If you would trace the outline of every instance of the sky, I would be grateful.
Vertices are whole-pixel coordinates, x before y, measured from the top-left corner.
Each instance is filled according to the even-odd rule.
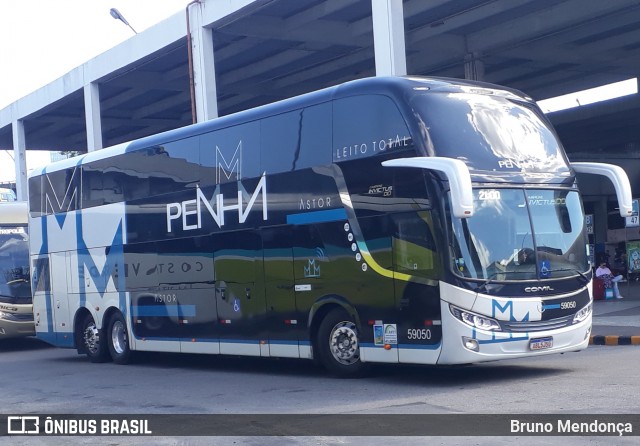
[[[46,85],[87,61],[133,36],[134,32],[123,23],[110,15],[110,8],[117,8],[135,30],[140,32],[176,13],[183,12],[190,0],[0,0],[0,109]],[[0,151],[0,181],[15,180],[15,170],[11,152]],[[49,152],[27,151],[27,170],[49,163]]]

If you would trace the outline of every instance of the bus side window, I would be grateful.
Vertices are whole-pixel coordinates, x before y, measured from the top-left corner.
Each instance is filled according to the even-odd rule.
[[[398,108],[391,98],[381,95],[360,95],[335,100],[333,106],[333,162],[339,162],[384,154],[390,152],[412,147],[408,128]]]
[[[332,162],[331,148],[332,142],[332,107],[331,103],[325,103],[305,108],[302,115],[301,142],[300,151],[296,159],[294,168],[297,169],[328,165]]]
[[[260,121],[254,121],[230,127],[216,130],[199,136],[200,182],[201,187],[239,181],[245,178],[256,178],[262,175],[259,146],[260,142]]]
[[[51,291],[50,282],[49,259],[48,257],[41,257],[33,260],[33,292],[47,292]]]
[[[325,103],[262,119],[260,128],[261,160],[262,171],[269,173],[275,173],[291,171],[306,168],[331,164],[331,155],[330,151],[332,134],[331,123],[331,103]]]
[[[82,196],[81,198],[81,188],[80,190],[82,170],[75,165],[74,167],[69,168],[44,174],[43,183],[44,206],[43,213],[47,215],[73,211],[81,209]]]
[[[43,202],[44,198],[43,187],[43,183],[44,175],[40,175],[29,178],[28,183],[29,207],[30,215],[35,218],[42,216],[44,212],[44,207]]]
[[[437,277],[438,267],[437,249],[431,229],[431,214],[427,212],[409,212],[391,215],[394,226],[393,246],[394,256],[394,264],[397,271],[425,277]]]
[[[86,165],[82,167],[83,180],[82,191],[82,205],[83,209],[89,207],[105,205],[104,195],[103,174],[102,170],[95,169],[90,165]]]
[[[300,129],[302,125],[302,110],[296,110],[260,120],[260,146],[261,170],[270,174],[285,172],[294,170],[296,157],[300,149]]]
[[[417,169],[395,168],[394,171],[393,192],[393,196],[399,198],[415,198],[415,203],[421,208],[430,209],[429,197],[427,192],[426,183],[422,169]]]

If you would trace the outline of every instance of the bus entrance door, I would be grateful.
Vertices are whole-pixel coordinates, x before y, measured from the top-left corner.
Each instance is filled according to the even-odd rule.
[[[261,278],[261,244],[259,232],[252,230],[219,233],[213,236],[215,287],[216,305],[218,317],[218,329],[221,354],[260,356],[260,340],[265,338],[265,301],[264,290]]]
[[[54,345],[65,347],[73,346],[73,327],[70,321],[66,284],[67,280],[58,280],[58,286],[62,289],[54,289],[53,277],[66,278],[66,253],[53,253],[33,259],[33,275],[34,311],[37,336],[42,339]],[[57,297],[53,296],[64,296],[65,298]]]

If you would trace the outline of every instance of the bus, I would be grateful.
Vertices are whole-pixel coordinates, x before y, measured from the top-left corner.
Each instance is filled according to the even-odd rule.
[[[4,188],[0,188],[0,202],[16,201],[16,197],[15,193],[12,189]]]
[[[35,335],[35,331],[32,307],[29,253],[28,230],[27,226],[28,214],[28,207],[26,202],[17,202],[0,202],[0,340],[9,338]]]
[[[582,350],[588,346],[592,317],[592,277],[582,205],[575,172],[608,176],[615,186],[621,214],[631,215],[631,192],[627,176],[619,166],[594,163],[569,163],[553,128],[532,99],[517,91],[481,82],[408,76],[362,79],[60,161],[31,173],[29,177],[32,282],[37,336],[53,345],[75,349],[95,362],[129,363],[135,351],[173,352],[313,359],[337,375],[356,375],[371,363],[460,364]]]

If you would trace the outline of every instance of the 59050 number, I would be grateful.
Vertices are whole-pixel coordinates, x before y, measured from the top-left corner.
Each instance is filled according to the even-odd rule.
[[[431,330],[429,329],[408,329],[407,332],[407,339],[410,340],[430,340],[432,336]]]

